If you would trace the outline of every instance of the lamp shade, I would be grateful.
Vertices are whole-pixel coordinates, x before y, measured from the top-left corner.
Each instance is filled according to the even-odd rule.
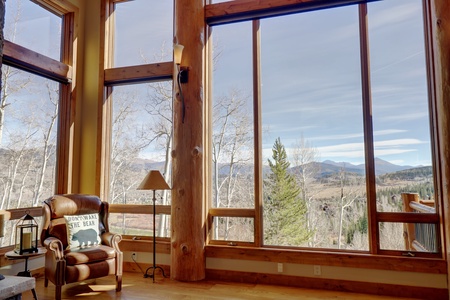
[[[174,60],[175,64],[179,65],[181,64],[182,54],[184,47],[183,45],[179,44],[174,44]]]
[[[170,188],[161,174],[158,170],[151,170],[137,188],[139,190],[169,190]]]

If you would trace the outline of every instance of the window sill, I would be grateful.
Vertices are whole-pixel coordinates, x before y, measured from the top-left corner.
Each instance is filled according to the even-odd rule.
[[[426,273],[443,274],[447,274],[447,262],[443,259],[437,258],[410,257],[383,255],[375,255],[367,253],[343,253],[327,251],[322,249],[320,251],[264,248],[260,248],[236,246],[225,246],[207,245],[205,248],[206,257],[211,258],[222,258],[248,260],[267,261],[282,263],[292,263],[318,265],[372,269]]]

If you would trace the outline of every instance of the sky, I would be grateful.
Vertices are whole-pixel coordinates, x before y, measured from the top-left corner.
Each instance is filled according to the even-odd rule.
[[[55,15],[50,13],[28,0],[8,0],[6,3],[5,30],[5,37],[9,40],[14,39],[14,42],[20,45],[28,48],[55,59],[59,60],[60,52],[60,30],[61,18]],[[13,29],[10,25],[14,24],[13,20],[18,10],[20,11],[17,24],[16,35],[12,34]],[[56,43],[51,41],[57,41]]]
[[[269,158],[274,140],[279,136],[289,153],[302,136],[320,152],[320,160],[346,161],[356,164],[364,163],[364,155],[358,13],[357,5],[261,20],[262,122],[264,130],[263,145],[265,156]],[[368,4],[369,33],[375,155],[394,164],[418,166],[431,164],[426,81],[421,2],[417,0],[386,0]],[[215,94],[223,94],[232,87],[251,91],[251,27],[250,21],[213,28],[222,52],[214,81]]]
[[[319,151],[321,160],[343,161],[358,164],[364,162],[364,154],[358,22],[358,6],[347,6],[339,8],[324,10],[261,20],[261,42],[263,152],[266,160],[270,156],[274,141],[279,136],[289,153],[302,136]],[[416,166],[431,164],[425,61],[421,6],[421,0],[385,0],[368,4],[368,9],[374,139],[376,156],[395,164]],[[173,37],[173,1],[137,0],[119,4],[117,9],[116,66],[123,66],[171,60]],[[252,92],[251,21],[213,27],[214,40],[221,54],[214,73],[213,84],[214,100],[234,89],[239,89],[249,96]],[[30,14],[24,9],[22,28],[28,30],[28,36],[37,36],[36,32],[48,32],[48,36],[54,34],[54,19],[35,11]],[[49,39],[40,34],[40,40],[24,38],[24,42],[33,43],[34,50],[51,49],[55,53],[55,46],[50,44]],[[24,7],[32,2],[23,0]],[[161,48],[165,58],[161,59]]]

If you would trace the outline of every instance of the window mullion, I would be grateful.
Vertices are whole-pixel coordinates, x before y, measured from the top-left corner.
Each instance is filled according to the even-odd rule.
[[[377,216],[376,211],[376,187],[375,168],[374,149],[373,134],[372,111],[371,85],[370,76],[370,65],[369,42],[368,33],[367,10],[367,4],[359,4],[360,47],[361,69],[362,93],[362,99],[364,131],[365,156],[366,174],[366,184],[367,202],[369,229],[369,249],[372,254],[377,254],[379,251],[379,233]]]
[[[253,34],[252,32],[253,39],[252,44],[253,50],[253,86],[254,130],[254,151],[255,155],[254,160],[255,170],[254,168],[255,191],[255,211],[259,213],[255,214],[254,225],[255,235],[254,239],[256,246],[262,246],[263,242],[263,229],[262,212],[263,208],[262,201],[263,196],[262,189],[263,182],[262,175],[262,140],[261,117],[261,67],[260,59],[261,61],[260,49],[261,45],[260,40],[260,20],[253,20]]]

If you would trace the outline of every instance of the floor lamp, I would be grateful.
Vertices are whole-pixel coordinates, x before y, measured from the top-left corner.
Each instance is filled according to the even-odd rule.
[[[169,190],[170,188],[163,177],[159,171],[155,170],[151,170],[146,176],[137,189],[140,190],[153,190],[153,265],[148,268],[147,269],[144,275],[145,278],[149,277],[153,277],[153,282],[155,282],[155,270],[159,268],[162,272],[163,277],[166,277],[162,268],[156,265],[156,244],[155,221],[156,210],[155,206],[156,198],[155,194],[156,190]],[[147,273],[151,268],[153,271],[151,275]]]

